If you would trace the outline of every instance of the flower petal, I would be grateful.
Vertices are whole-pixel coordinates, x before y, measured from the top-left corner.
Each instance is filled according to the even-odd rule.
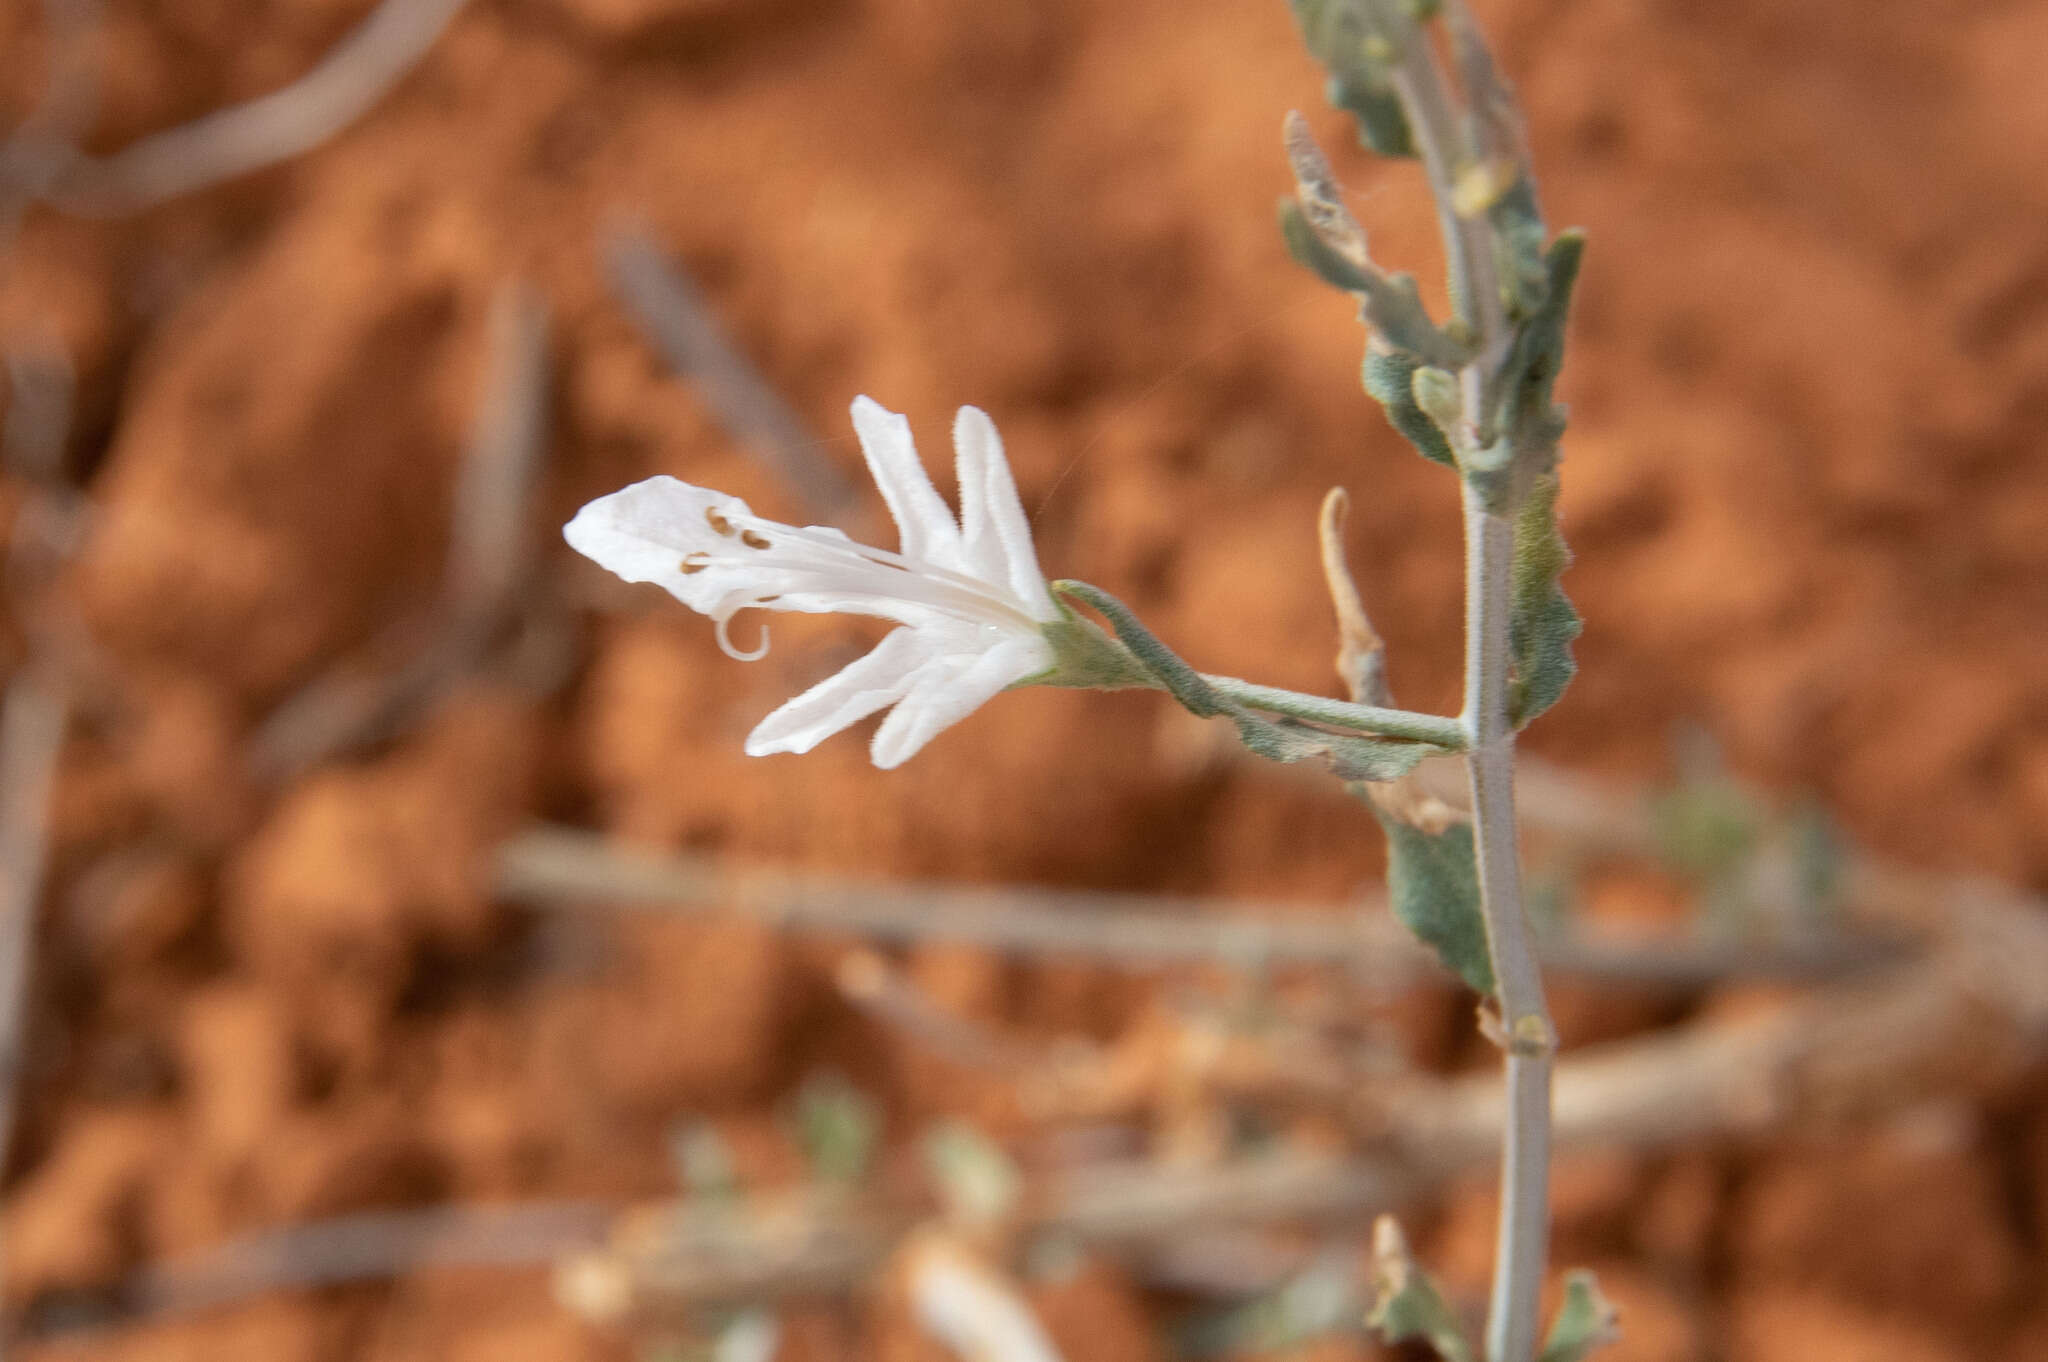
[[[869,469],[899,530],[901,556],[913,559],[926,559],[949,568],[963,569],[959,528],[949,508],[933,486],[917,454],[907,418],[887,410],[863,394],[852,402],[852,417]]]
[[[747,737],[744,749],[749,756],[807,752],[824,739],[885,706],[900,700],[911,686],[921,663],[929,659],[929,648],[912,629],[899,628],[887,634],[873,650],[768,714]]]
[[[571,547],[628,582],[648,582],[660,585],[684,603],[704,613],[714,613],[717,600],[732,590],[731,573],[686,572],[684,558],[693,553],[715,553],[723,548],[710,516],[753,519],[750,509],[742,499],[695,486],[667,476],[654,476],[586,504],[564,528],[564,537]]]
[[[1052,620],[1057,613],[1037,561],[1028,525],[997,428],[984,410],[965,405],[957,413],[954,432],[956,463],[962,511],[963,551],[968,570],[986,580],[1006,586],[1040,620]]]
[[[879,769],[891,769],[911,757],[936,735],[963,718],[1014,682],[1043,670],[1051,663],[1050,647],[1038,636],[1009,636],[989,647],[986,643],[936,657],[919,667],[909,690],[878,728],[871,746],[872,761]]]

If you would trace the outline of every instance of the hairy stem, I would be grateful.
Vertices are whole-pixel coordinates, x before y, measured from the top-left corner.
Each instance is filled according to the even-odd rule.
[[[1411,739],[1441,746],[1453,752],[1465,749],[1467,738],[1466,727],[1459,719],[1393,708],[1359,704],[1262,685],[1231,677],[1205,674],[1201,677],[1217,692],[1249,708],[1367,735]]]
[[[1516,835],[1513,770],[1515,732],[1508,713],[1509,595],[1513,523],[1486,510],[1478,494],[1467,484],[1464,495],[1467,580],[1465,727],[1481,907],[1496,981],[1507,1067],[1507,1119],[1503,1132],[1500,1215],[1486,1345],[1489,1362],[1530,1362],[1536,1352],[1538,1299],[1544,1272],[1548,1232],[1548,1174],[1551,1134],[1550,1086],[1555,1041],[1522,897]]]

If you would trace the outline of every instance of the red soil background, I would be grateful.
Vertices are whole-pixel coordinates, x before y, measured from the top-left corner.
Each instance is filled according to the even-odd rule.
[[[1254,893],[1331,901],[1378,870],[1376,839],[1334,790],[1214,755],[1205,729],[1145,696],[1006,695],[895,773],[874,773],[854,735],[803,759],[742,757],[745,729],[866,636],[857,626],[776,622],[777,650],[752,668],[719,657],[704,622],[657,598],[581,617],[571,681],[548,695],[480,676],[398,741],[260,795],[234,755],[270,707],[432,599],[494,289],[523,277],[555,308],[553,419],[537,540],[549,579],[598,591],[553,530],[583,499],[660,470],[740,493],[771,515],[801,512],[645,345],[604,283],[596,243],[632,215],[694,274],[739,342],[853,471],[846,402],[861,391],[909,414],[935,462],[955,404],[987,407],[1005,434],[1048,570],[1115,590],[1202,667],[1326,690],[1332,646],[1311,527],[1324,488],[1353,490],[1352,546],[1404,700],[1442,707],[1456,689],[1459,595],[1455,488],[1394,438],[1355,381],[1361,340],[1348,306],[1288,263],[1274,227],[1280,115],[1300,106],[1336,157],[1380,258],[1434,276],[1437,253],[1419,174],[1354,151],[1281,2],[963,5],[944,0],[475,0],[418,70],[357,127],[295,163],[116,224],[32,214],[0,283],[0,335],[55,338],[79,369],[81,421],[71,452],[99,514],[66,588],[122,685],[117,713],[74,737],[62,767],[21,1134],[6,1178],[7,1296],[97,1279],[258,1228],[373,1206],[670,1191],[667,1132],[710,1114],[767,1167],[789,1158],[775,1112],[805,1072],[855,1062],[902,1130],[958,1104],[959,1079],[831,999],[832,951],[737,922],[621,926],[603,963],[534,965],[536,930],[484,893],[479,854],[534,817],[574,820],[635,842],[870,875]],[[1619,779],[1663,772],[1674,723],[1704,724],[1745,779],[1822,798],[1858,841],[1904,861],[2048,884],[2048,85],[2048,6],[2016,0],[1649,3],[1488,0],[1478,6],[1525,101],[1550,219],[1592,235],[1566,376],[1568,585],[1587,620],[1580,682],[1529,739],[1545,757]],[[1577,1169],[1567,1178],[1560,1253],[1596,1263],[1632,1316],[1625,1359],[2048,1357],[2048,1104],[2037,1097],[1901,1134]],[[556,1311],[536,1277],[495,1275],[276,1298],[40,1354],[122,1358],[611,1358],[631,1348]],[[279,86],[368,12],[364,0],[112,0],[100,149]],[[928,948],[908,968],[948,1007],[1016,1027],[1115,1035],[1146,995],[1110,972]],[[1147,1356],[1140,1298],[1109,1279],[1047,1307],[1072,1362]],[[0,90],[11,123],[41,82],[36,6],[10,0]],[[1484,1272],[1486,1211],[1454,1200],[1424,1247],[1464,1282]],[[95,898],[87,871],[140,844],[146,867]]]

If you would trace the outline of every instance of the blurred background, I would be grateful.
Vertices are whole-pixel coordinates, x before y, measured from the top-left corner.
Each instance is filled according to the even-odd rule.
[[[1275,226],[1282,114],[1300,107],[1334,157],[1378,258],[1442,292],[1422,175],[1357,150],[1283,4],[742,0],[10,0],[0,7],[0,349],[5,352],[6,710],[0,725],[0,1002],[7,1346],[24,1357],[332,1359],[946,1358],[917,1320],[917,1230],[965,1245],[1032,1305],[1067,1362],[1199,1357],[1388,1357],[1359,1331],[1371,1215],[1397,1209],[1457,1300],[1481,1301],[1492,1249],[1485,1093],[1494,1062],[1463,996],[1382,931],[1379,834],[1332,781],[1258,762],[1156,696],[1004,695],[894,773],[870,769],[862,728],[803,758],[744,758],[751,724],[873,640],[859,621],[775,619],[765,661],[729,662],[700,617],[572,558],[557,529],[583,500],[659,472],[737,493],[773,517],[885,533],[845,413],[859,392],[907,414],[937,468],[957,404],[986,407],[1004,433],[1046,569],[1115,591],[1199,667],[1329,694],[1334,641],[1313,530],[1323,492],[1350,488],[1352,558],[1405,704],[1455,708],[1461,603],[1455,482],[1413,455],[1359,390],[1353,308],[1289,262]],[[1474,0],[1523,101],[1549,219],[1591,233],[1564,379],[1566,586],[1586,619],[1579,682],[1530,733],[1525,805],[1566,1043],[1595,1058],[1558,1175],[1557,1261],[1597,1267],[1629,1330],[1615,1360],[2048,1358],[2048,1095],[2041,1065],[2048,789],[2048,5],[2011,0],[1942,4]],[[1293,925],[1247,948],[1245,919]]]

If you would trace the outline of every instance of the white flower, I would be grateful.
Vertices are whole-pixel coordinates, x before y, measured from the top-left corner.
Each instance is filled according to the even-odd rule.
[[[900,549],[895,554],[855,543],[835,528],[789,526],[759,518],[742,500],[660,475],[584,505],[563,532],[571,546],[629,582],[653,582],[716,622],[720,646],[733,656],[750,660],[766,653],[766,637],[751,655],[735,651],[726,632],[731,616],[751,606],[816,613],[849,612],[891,619],[899,624],[869,653],[769,714],[746,739],[749,755],[802,751],[885,706],[895,705],[874,736],[871,755],[878,768],[898,766],[940,732],[1010,685],[1053,669],[1056,655],[1042,628],[1060,617],[1036,561],[1028,527],[995,427],[984,411],[961,407],[954,429],[961,513],[957,522],[918,459],[907,421],[863,396],[852,403],[853,421],[872,475],[899,529]]]

